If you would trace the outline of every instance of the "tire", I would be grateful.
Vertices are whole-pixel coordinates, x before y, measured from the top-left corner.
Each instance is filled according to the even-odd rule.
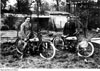
[[[8,49],[10,47],[9,43],[5,43],[1,44],[1,54],[7,54],[9,52]]]
[[[57,50],[64,50],[64,41],[60,36],[56,36],[55,38],[54,36],[53,43]]]
[[[23,52],[27,44],[27,43],[22,40],[18,40],[17,42],[17,46],[16,49],[18,53],[23,54]]]
[[[42,49],[40,53],[40,56],[45,59],[50,60],[53,58],[54,58],[56,51],[54,44],[51,42],[42,42],[41,44],[40,42],[39,49]],[[53,54],[50,53],[51,51],[52,53]]]
[[[6,54],[4,55],[8,54],[12,54],[16,49],[16,46],[12,43],[8,42],[4,43],[1,45],[1,54]]]
[[[77,48],[78,50],[78,56],[83,57],[89,57],[93,55],[94,51],[94,47],[92,43],[90,42],[88,42],[88,47],[85,48],[87,49],[85,49],[79,46],[81,45],[78,44]]]

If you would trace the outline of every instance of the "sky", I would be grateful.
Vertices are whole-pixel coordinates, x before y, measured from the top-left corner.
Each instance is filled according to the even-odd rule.
[[[56,0],[43,0],[45,1],[49,3],[49,4],[54,3],[56,4]],[[65,2],[67,1],[65,0],[60,0]]]
[[[15,0],[7,0],[10,2],[6,2],[8,3],[6,4],[13,5],[18,2]],[[49,3],[54,3],[53,0],[43,0],[46,1]]]
[[[11,5],[12,6],[18,2],[15,0],[9,0],[5,3],[7,3],[7,5]]]
[[[51,3],[55,3],[55,1],[51,0],[43,0],[46,1],[50,4]]]
[[[7,5],[7,6],[10,5],[12,6],[16,3],[18,2],[15,0],[8,0]],[[50,4],[56,4],[56,0],[42,0],[48,2]],[[97,2],[99,0],[91,0]],[[65,2],[67,0],[61,0]]]
[[[16,3],[18,2],[15,0],[7,0],[10,1],[6,3],[9,5],[13,5],[12,6]],[[54,3],[56,3],[56,0],[42,0],[48,2],[49,4]],[[64,1],[66,0],[61,0]]]

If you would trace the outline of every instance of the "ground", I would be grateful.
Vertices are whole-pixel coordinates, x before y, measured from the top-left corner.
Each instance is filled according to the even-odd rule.
[[[38,55],[31,56],[24,58],[21,60],[22,59],[13,58],[12,55],[5,56],[5,57],[1,55],[0,56],[0,68],[5,68],[9,67],[16,68],[51,68],[49,69],[54,68],[52,69],[56,68],[54,69],[63,68],[67,68],[65,69],[70,68],[100,68],[100,47],[99,49],[100,45],[99,44],[95,44],[94,42],[95,50],[95,51],[93,55],[94,56],[92,56],[87,59],[88,61],[89,62],[85,62],[84,59],[85,58],[77,57],[79,56],[75,53],[73,53],[66,51],[57,51],[56,55],[55,56],[52,60],[46,60],[42,58]]]
[[[90,62],[85,62],[83,58],[80,58],[75,54],[70,53],[66,52],[59,52],[59,54],[57,53],[55,57],[51,60],[46,60],[42,58],[38,55],[39,56],[33,56],[35,57],[30,56],[21,60],[19,60],[15,59],[10,56],[4,57],[1,59],[0,60],[0,64],[1,62],[0,67],[5,67],[20,68],[67,68],[65,69],[70,68],[100,68],[100,57],[98,61],[96,61],[98,57],[96,59],[95,56],[90,58],[88,58],[88,61]]]

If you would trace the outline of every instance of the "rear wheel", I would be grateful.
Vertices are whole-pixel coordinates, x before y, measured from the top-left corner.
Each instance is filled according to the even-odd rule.
[[[94,51],[94,47],[92,43],[90,42],[88,42],[88,46],[86,47],[81,47],[79,43],[77,47],[78,51],[78,56],[85,57],[89,57],[93,55]]]
[[[27,55],[26,51],[27,51],[25,47],[27,46],[27,42],[23,41],[25,40],[19,40],[19,38],[16,42],[16,49],[18,54],[20,54],[20,57],[18,57],[22,59],[23,58],[26,53]]]
[[[54,36],[53,43],[55,46],[57,50],[64,50],[64,43],[63,39],[59,36],[56,36],[55,38]]]
[[[42,42],[41,44],[40,42],[39,49],[41,48],[42,49],[40,53],[40,56],[45,59],[49,59],[48,60],[53,58],[54,57],[56,52],[54,44],[51,42]]]
[[[8,54],[11,53],[9,54],[13,53],[16,49],[15,45],[13,43],[7,42],[5,44],[4,42],[1,46],[1,53],[4,54]]]
[[[16,48],[19,53],[22,54],[23,54],[23,51],[27,43],[22,40],[18,40],[17,44],[17,48]]]

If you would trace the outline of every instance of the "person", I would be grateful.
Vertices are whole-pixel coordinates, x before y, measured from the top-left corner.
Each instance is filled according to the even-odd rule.
[[[19,38],[17,50],[20,54],[22,54],[20,58],[22,59],[24,57],[25,53],[25,46],[28,44],[24,41],[28,41],[26,40],[29,39],[31,34],[31,26],[30,19],[31,18],[27,17],[24,22],[20,25],[20,29],[18,33],[18,38]]]
[[[23,40],[27,40],[29,37],[31,33],[31,26],[30,19],[31,18],[27,17],[24,22],[20,25],[19,36],[19,38]]]
[[[81,29],[80,30],[81,25],[80,27],[81,23],[79,21],[74,19],[75,18],[68,17],[68,22],[66,22],[63,30],[63,34],[65,35],[72,36],[78,34]]]

